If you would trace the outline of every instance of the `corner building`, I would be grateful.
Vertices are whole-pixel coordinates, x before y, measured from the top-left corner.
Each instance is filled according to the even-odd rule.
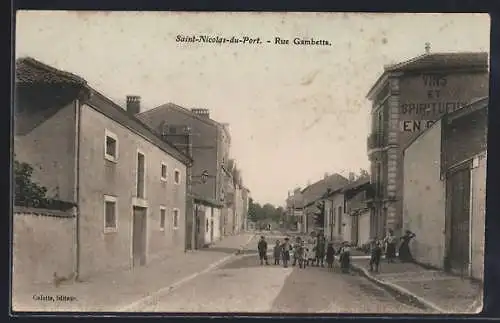
[[[371,166],[371,180],[375,194],[368,204],[371,210],[370,221],[372,236],[383,237],[388,229],[393,229],[396,235],[402,234],[403,202],[403,172],[402,153],[405,147],[417,136],[448,112],[456,111],[473,100],[488,95],[489,74],[488,69],[488,54],[483,52],[471,53],[431,53],[427,53],[404,62],[384,67],[384,71],[369,91],[367,98],[372,102],[371,121],[372,119],[371,132],[367,140],[367,151]]]

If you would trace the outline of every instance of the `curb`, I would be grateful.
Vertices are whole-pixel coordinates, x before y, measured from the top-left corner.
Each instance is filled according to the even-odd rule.
[[[413,301],[426,308],[430,309],[439,313],[447,313],[447,311],[417,295],[398,285],[388,282],[376,278],[368,272],[368,270],[362,267],[357,265],[351,264],[351,269],[361,274],[370,281],[374,283],[379,286],[383,287],[384,289],[392,291],[405,296],[409,298]]]
[[[175,282],[170,285],[160,289],[154,292],[147,296],[127,305],[117,307],[115,311],[118,312],[128,312],[150,301],[154,300],[158,297],[168,293],[174,290],[183,284],[201,275],[211,271],[225,262],[237,256],[239,254],[236,252],[212,263],[206,268],[200,271],[194,273]],[[255,235],[251,235],[247,242],[240,246],[239,251],[243,250],[255,237]]]

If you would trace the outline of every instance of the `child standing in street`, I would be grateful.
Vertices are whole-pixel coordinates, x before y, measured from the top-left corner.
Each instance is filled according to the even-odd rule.
[[[329,242],[327,247],[326,254],[326,259],[329,271],[332,271],[333,269],[334,258],[335,254],[335,250],[332,242]]]
[[[371,244],[370,255],[370,272],[374,272],[372,271],[378,272],[379,270],[379,266],[382,254],[382,249],[381,244],[377,239],[373,240]]]
[[[290,244],[288,236],[286,239],[285,237],[285,241],[282,245],[281,252],[282,250],[282,257],[284,269],[288,267],[288,263],[290,260],[291,245]]]
[[[261,236],[261,238],[258,244],[258,248],[260,263],[262,265],[264,264],[264,260],[266,265],[269,265],[267,255],[267,250],[268,246],[264,236]]]
[[[307,256],[306,265],[308,266],[312,266],[314,265],[315,257],[315,253],[314,244],[310,241],[307,246]]]
[[[282,245],[281,245],[279,240],[277,240],[275,245],[274,248],[274,263],[275,265],[279,265],[280,264],[280,260],[282,251]]]

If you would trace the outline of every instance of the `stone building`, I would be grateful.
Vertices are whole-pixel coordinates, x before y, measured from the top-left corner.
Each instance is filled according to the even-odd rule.
[[[214,216],[214,220],[208,222],[210,226],[213,222],[217,227],[207,229],[214,234],[203,235],[205,241],[196,245],[205,245],[213,242],[209,237],[221,238],[223,234],[224,217],[227,213],[227,195],[225,189],[228,176],[227,165],[229,161],[229,154],[231,139],[227,124],[217,122],[210,118],[210,112],[206,109],[187,109],[172,103],[166,104],[137,114],[138,118],[148,125],[155,131],[163,134],[168,133],[172,134],[172,128],[182,125],[189,128],[191,139],[191,149],[193,162],[191,178],[193,183],[192,188],[193,195],[200,199],[210,203]],[[194,220],[195,225],[202,225],[206,230],[206,220]],[[194,231],[199,232],[203,231],[201,227],[196,227]]]
[[[416,234],[416,239],[412,242],[411,249],[417,261],[453,272],[479,279],[483,279],[486,186],[487,136],[487,121],[488,98],[481,98],[458,110],[445,115],[419,136],[410,142],[404,151],[404,198],[403,229],[408,229]]]
[[[292,193],[288,192],[288,195],[286,201],[286,212],[287,216],[286,223],[286,229],[292,231],[305,232],[303,209],[303,204],[301,190],[300,188],[296,188]]]
[[[345,186],[349,182],[348,179],[338,174],[325,174],[323,179],[320,180],[309,185],[301,191],[303,214],[305,219],[304,223],[304,227],[302,227],[302,232],[311,233],[309,232],[325,229],[325,224],[320,224],[314,223],[314,216],[318,211],[318,203],[325,203],[325,210],[327,203],[325,196],[329,192],[335,192]],[[343,199],[342,201],[342,206],[338,217],[340,223],[342,223],[342,217],[344,210]],[[338,235],[342,235],[341,231]],[[328,219],[328,216],[324,217]]]
[[[34,167],[33,180],[48,188],[49,196],[72,202],[77,206],[72,210],[76,220],[74,230],[74,273],[82,278],[97,272],[144,265],[154,258],[167,256],[172,253],[185,252],[186,173],[193,160],[156,134],[133,115],[140,110],[140,97],[134,96],[129,98],[128,110],[124,109],[88,85],[84,79],[70,73],[56,69],[31,58],[21,58],[16,63],[15,132],[14,151],[16,160],[29,163]],[[63,257],[62,253],[51,256]]]
[[[371,164],[371,179],[376,193],[371,201],[373,233],[382,237],[389,228],[394,229],[396,234],[401,234],[402,224],[403,171],[402,150],[408,142],[430,126],[444,114],[455,111],[474,99],[488,95],[488,85],[489,81],[487,53],[430,53],[428,45],[425,54],[400,63],[384,67],[384,71],[370,90],[367,96],[372,103],[371,113],[372,125],[367,144],[368,154]]]

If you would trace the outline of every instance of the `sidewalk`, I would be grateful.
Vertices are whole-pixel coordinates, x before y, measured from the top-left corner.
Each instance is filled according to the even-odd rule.
[[[353,259],[352,264],[353,270],[357,271],[375,283],[383,287],[399,294],[405,296],[436,313],[464,314],[479,313],[482,309],[483,288],[480,284],[471,280],[447,274],[441,271],[426,269],[417,264],[411,263],[395,263],[389,264],[383,259],[378,273],[369,272],[369,259]]]
[[[60,285],[57,289],[53,284],[33,285],[24,288],[20,287],[12,292],[12,310],[19,311],[101,311],[105,312],[126,311],[136,303],[149,297],[172,290],[181,284],[211,269],[236,256],[237,252],[253,241],[255,236],[249,232],[238,235],[225,237],[224,239],[213,244],[210,248],[193,251],[176,253],[165,259],[153,261],[146,266],[131,270],[119,271],[92,277],[89,281],[81,282],[70,282]],[[63,302],[43,301],[33,301],[33,295],[40,295],[51,296],[62,295],[76,298],[76,300]]]

